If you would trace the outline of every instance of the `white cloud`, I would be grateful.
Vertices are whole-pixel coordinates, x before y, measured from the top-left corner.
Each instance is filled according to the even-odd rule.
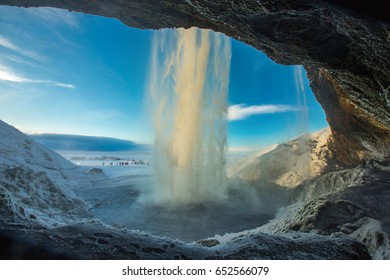
[[[19,46],[13,42],[9,39],[1,35],[0,36],[0,47],[2,47],[17,53],[21,55],[37,61],[44,61],[46,60],[45,57],[39,54],[29,50],[27,50]]]
[[[55,86],[67,88],[74,89],[76,88],[76,86],[72,84],[61,83],[59,82],[49,81],[45,81]]]
[[[8,39],[0,35],[0,46],[1,46],[8,49],[15,51],[17,51],[19,48]]]
[[[0,50],[0,65],[10,64],[19,65],[27,65],[28,67],[32,67],[36,68],[36,62],[32,62],[24,57],[19,55],[19,54],[14,55],[7,52],[1,52]]]
[[[253,115],[270,114],[288,112],[294,112],[299,111],[299,108],[294,106],[288,105],[273,104],[269,105],[257,105],[247,106],[244,104],[238,104],[229,106],[227,119],[230,121],[240,120],[244,120]]]
[[[22,75],[16,73],[12,70],[8,68],[0,63],[0,80],[9,82],[20,83],[38,83],[51,85],[59,87],[74,89],[75,85],[55,81],[47,80],[39,80],[27,78]],[[11,40],[1,35],[0,36],[0,47],[5,48],[25,57],[38,61],[43,62],[46,58],[37,53],[25,49],[12,42]],[[11,56],[7,56],[7,59],[19,63],[24,62],[24,60],[20,57]]]
[[[30,79],[18,74],[2,65],[0,65],[0,81],[12,82],[17,83],[37,83],[46,84],[54,86],[73,89],[77,87],[76,86],[72,84],[63,83],[49,80],[38,80]]]
[[[5,81],[20,83],[30,82],[29,81],[29,79],[27,79],[14,73],[11,71],[3,67],[1,67],[0,70],[0,80]]]

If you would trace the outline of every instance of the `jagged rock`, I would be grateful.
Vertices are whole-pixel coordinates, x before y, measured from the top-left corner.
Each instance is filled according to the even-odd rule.
[[[348,235],[358,240],[366,245],[371,255],[377,259],[388,259],[390,255],[390,217],[386,214],[390,212],[390,206],[388,202],[390,198],[390,167],[386,166],[375,165],[369,169],[354,169],[330,173],[294,191],[301,193],[297,196],[297,203],[289,206],[285,216],[281,215],[269,224],[263,226],[262,232],[283,233],[291,231],[308,232],[325,235]]]
[[[221,1],[215,2],[203,0],[158,1],[148,0],[121,1],[117,0],[78,1],[68,0],[1,0],[0,4],[27,7],[55,7],[80,12],[115,18],[132,27],[157,29],[168,27],[189,27],[194,26],[213,29],[253,46],[263,51],[276,62],[284,64],[300,64],[306,67],[313,91],[324,109],[333,134],[330,147],[335,158],[341,166],[352,166],[368,159],[384,160],[389,158],[390,150],[390,47],[390,21],[387,13],[390,9],[390,1],[365,1],[303,0]]]
[[[349,233],[350,236],[361,242],[365,244],[371,256],[376,259],[390,260],[390,235],[384,231],[383,227],[381,222],[375,219],[365,217],[352,224],[347,224],[343,226],[348,227],[353,227],[356,229],[354,231]],[[345,228],[342,229],[345,230]]]
[[[27,232],[25,227],[21,225],[17,227],[8,225],[4,228],[0,221],[0,245],[6,242],[10,245],[0,251],[0,259],[111,259],[220,259],[240,259],[244,260],[251,259],[372,259],[363,244],[350,238],[343,237],[339,238],[316,236],[307,236],[295,239],[258,233],[239,237],[234,240],[226,242],[220,246],[207,248],[199,245],[182,243],[182,242],[154,236],[136,231],[117,230],[100,224],[90,224],[86,223],[74,224],[51,229],[42,229],[36,230],[29,228]]]

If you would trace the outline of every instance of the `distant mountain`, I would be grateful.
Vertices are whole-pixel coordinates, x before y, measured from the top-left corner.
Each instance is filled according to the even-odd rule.
[[[106,137],[88,136],[77,135],[61,134],[31,134],[30,137],[41,144],[53,150],[64,150],[87,151],[143,151],[151,149],[150,145],[140,144],[132,141],[113,138]]]
[[[329,151],[327,146],[329,135],[329,129],[327,128],[321,130],[303,135],[286,143],[271,146],[269,148],[243,159],[227,171],[229,177],[242,179],[247,181],[258,182],[269,182],[274,183],[280,186],[289,187],[293,188],[303,183],[304,181],[321,175],[327,167]]]

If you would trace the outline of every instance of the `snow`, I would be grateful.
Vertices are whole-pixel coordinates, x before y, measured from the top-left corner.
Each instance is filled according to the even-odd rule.
[[[364,175],[364,170],[360,168],[354,168],[352,169],[327,173],[314,180],[307,181],[296,193],[293,203],[285,207],[279,209],[274,219],[259,228],[258,231],[270,234],[291,234],[291,228],[294,224],[303,219],[310,219],[311,216],[316,214],[319,207],[325,203],[326,203],[326,196],[343,190],[361,183]]]
[[[26,135],[0,120],[0,164],[5,165],[12,166],[27,165],[31,167],[33,166],[38,168],[53,169],[60,169],[67,170],[76,168],[72,163],[64,159],[56,153],[42,146],[28,137]]]
[[[79,198],[75,194],[72,189],[78,188],[81,184],[88,184],[89,179],[89,175],[83,172],[70,162],[66,160],[56,153],[42,146],[11,126],[1,121],[0,122],[0,194],[3,206],[7,209],[7,216],[9,220],[26,219],[30,222],[37,223],[43,226],[48,227],[62,225],[74,220],[77,217],[88,217],[86,204]]]
[[[369,252],[373,257],[375,259],[390,260],[390,239],[388,234],[384,231],[380,221],[370,218],[363,218],[355,223],[356,230],[349,235],[354,238],[367,245]]]
[[[274,150],[279,146],[275,144],[276,145],[271,145],[271,146],[261,150],[251,155],[249,155],[238,161],[233,165],[228,168],[227,172],[227,176],[231,178],[240,178],[240,176],[244,169],[248,166],[255,165],[258,160],[261,156],[270,152]]]
[[[32,140],[14,128],[0,121],[0,229],[39,242],[51,247],[61,248],[84,258],[168,258],[285,259],[332,259],[368,256],[363,245],[354,240],[363,241],[372,257],[379,259],[390,259],[388,225],[386,205],[375,208],[378,213],[366,216],[380,193],[385,188],[389,167],[374,164],[374,171],[359,167],[347,170],[325,173],[326,165],[328,129],[295,139],[285,144],[275,145],[243,160],[229,170],[232,185],[246,180],[252,183],[236,185],[231,191],[236,200],[229,200],[227,204],[203,205],[193,205],[187,208],[168,210],[162,217],[160,212],[168,209],[146,204],[142,205],[134,202],[143,188],[150,182],[153,165],[107,166],[95,158],[87,156],[87,160],[78,166]],[[144,225],[160,225],[173,228],[180,234],[179,229],[171,220],[178,217],[183,229],[190,230],[196,235],[196,229],[218,223],[222,226],[220,233],[207,239],[218,240],[213,248],[205,248],[194,242],[190,243],[152,235],[119,223],[108,225],[99,219],[105,215],[114,220],[123,217],[135,220]],[[278,184],[284,190],[292,191],[291,204],[281,208],[274,219],[262,226],[255,208],[253,221],[257,220],[258,227],[246,225],[245,230],[239,229],[238,224],[248,217],[248,209],[255,206],[248,204],[247,196],[252,197],[259,209],[270,206],[263,201],[271,199],[263,192],[270,188],[270,194],[275,195]],[[351,212],[352,221],[348,215],[340,216],[336,230],[341,231],[325,235],[319,233],[323,228],[314,222],[324,222],[320,216],[320,212],[341,215],[337,211],[339,206]],[[374,190],[366,189],[372,197],[361,202],[361,192],[368,183]],[[205,219],[189,227],[187,222],[195,218],[196,210]],[[271,183],[265,187],[258,185],[259,181]],[[298,224],[304,232],[293,230]],[[390,192],[385,192],[382,198],[386,200]],[[257,191],[265,197],[257,199]],[[229,228],[239,232],[226,233]],[[38,230],[33,229],[37,225],[43,227]],[[101,210],[101,217],[95,215]],[[81,197],[90,198],[87,202]]]
[[[297,190],[294,198],[296,202],[280,209],[275,218],[268,223],[251,231],[294,238],[298,235],[311,235],[348,236],[365,244],[369,252],[374,259],[390,259],[389,217],[388,217],[390,192],[388,188],[389,179],[388,166],[375,165],[373,169],[365,169],[361,167],[329,173],[307,182]],[[237,234],[226,236],[231,239]]]
[[[277,184],[281,186],[294,188],[306,180],[317,177],[322,174],[326,167],[326,158],[328,151],[327,146],[327,142],[329,135],[329,129],[327,128],[316,132],[304,135],[286,143],[273,146],[241,161],[236,165],[229,169],[227,173],[229,177],[255,182],[269,182]]]
[[[349,236],[365,244],[374,259],[389,259],[390,254],[389,221],[387,214],[389,210],[387,199],[389,195],[388,187],[390,167],[384,164],[374,163],[345,170],[333,171],[327,164],[332,164],[329,159],[329,152],[327,145],[329,130],[325,129],[320,131],[299,137],[285,144],[281,144],[268,150],[260,152],[243,160],[229,170],[228,175],[234,178],[248,181],[254,184],[274,183],[292,190],[291,204],[279,209],[275,217],[270,222],[255,229],[214,237],[222,244],[230,242],[241,236],[246,236],[260,233],[264,233],[292,238],[299,236],[311,235],[315,238],[319,235]]]

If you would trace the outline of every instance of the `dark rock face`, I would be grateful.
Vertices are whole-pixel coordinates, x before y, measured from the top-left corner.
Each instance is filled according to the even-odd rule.
[[[347,87],[351,86],[351,80],[355,79],[355,84],[352,86],[358,89],[365,89],[366,93],[371,90],[366,86],[371,82],[367,79],[359,79],[349,74],[349,78],[343,78],[342,74],[332,74],[327,70],[310,67],[306,67],[311,86],[317,99],[325,110],[332,134],[329,145],[330,150],[334,153],[334,157],[337,163],[345,167],[350,167],[355,165],[360,162],[374,159],[382,161],[387,159],[390,149],[390,133],[389,126],[383,123],[380,119],[384,120],[388,114],[386,110],[364,109],[363,107],[371,106],[371,104],[378,104],[375,106],[380,106],[379,95],[372,94],[368,97],[360,97],[355,99],[363,105],[359,106],[353,101],[356,91],[351,90],[345,91]]]
[[[0,246],[0,259],[108,259],[112,260],[160,259],[241,259],[335,259],[371,259],[366,247],[361,243],[350,238],[333,238],[317,236],[294,239],[283,237],[272,236],[260,233],[249,236],[245,234],[234,241],[223,245],[217,244],[210,248],[201,245],[187,244],[181,242],[143,234],[109,228],[101,225],[83,224],[76,224],[50,229],[36,229],[17,226],[2,225],[0,220]]]
[[[314,93],[324,109],[332,132],[330,147],[334,152],[333,156],[341,166],[352,166],[369,159],[384,160],[389,159],[390,149],[390,31],[389,17],[387,13],[390,9],[389,1],[341,1],[325,0],[321,1],[307,0],[217,1],[194,0],[188,1],[183,0],[169,1],[137,0],[130,1],[120,0],[73,1],[69,0],[0,0],[0,4],[28,7],[47,6],[116,18],[130,26],[140,28],[189,27],[194,26],[213,29],[253,46],[263,51],[276,62],[284,64],[301,64],[306,67]]]

